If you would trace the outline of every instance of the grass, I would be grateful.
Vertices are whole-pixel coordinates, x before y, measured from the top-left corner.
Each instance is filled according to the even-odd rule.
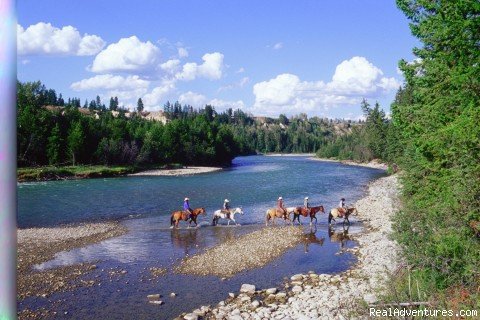
[[[63,179],[74,179],[91,178],[119,176],[145,170],[162,169],[173,169],[182,168],[184,165],[175,163],[175,164],[141,166],[117,166],[95,165],[62,166],[49,166],[31,167],[17,168],[17,178],[18,182],[35,181],[60,180]]]

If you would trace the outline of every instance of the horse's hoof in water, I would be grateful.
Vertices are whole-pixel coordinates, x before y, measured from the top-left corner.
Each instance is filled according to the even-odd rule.
[[[170,229],[173,229],[174,227],[175,226],[170,226]]]

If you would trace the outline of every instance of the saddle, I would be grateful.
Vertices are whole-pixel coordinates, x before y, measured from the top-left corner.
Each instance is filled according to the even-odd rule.
[[[338,213],[338,217],[342,218],[344,217],[346,213],[346,209],[344,208],[338,207],[340,208],[337,208]]]

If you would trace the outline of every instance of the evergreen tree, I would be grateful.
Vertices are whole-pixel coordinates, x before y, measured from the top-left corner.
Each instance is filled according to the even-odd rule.
[[[137,102],[137,110],[140,114],[144,109],[144,105],[143,102],[141,98],[139,98]]]

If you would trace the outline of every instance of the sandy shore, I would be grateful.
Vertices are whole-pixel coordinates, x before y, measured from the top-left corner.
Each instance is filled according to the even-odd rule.
[[[209,249],[204,252],[194,256],[185,258],[180,265],[176,268],[176,272],[188,274],[203,275],[213,275],[221,277],[230,277],[242,271],[263,266],[281,255],[290,248],[294,247],[303,240],[303,229],[291,226],[286,227],[264,228],[242,236],[238,238],[229,240],[215,247]]]
[[[312,157],[316,155],[313,153],[271,153],[269,154],[264,154],[264,156],[276,157],[280,157],[297,156],[308,156]]]
[[[206,173],[224,170],[220,167],[185,167],[178,169],[167,169],[151,170],[134,173],[127,176],[173,176],[190,175]]]
[[[367,163],[357,162],[350,160],[339,160],[324,158],[311,157],[309,159],[317,161],[330,162],[339,162],[343,164],[355,166],[359,166],[377,169],[386,170],[388,169],[388,165],[384,163],[382,163],[376,160],[373,160]]]
[[[38,296],[47,297],[54,292],[67,290],[84,285],[92,285],[92,283],[75,282],[74,280],[96,267],[92,264],[82,264],[58,268],[42,271],[34,271],[33,266],[53,259],[55,254],[62,251],[69,250],[105,240],[126,233],[126,228],[116,222],[107,222],[103,223],[92,223],[75,226],[48,228],[17,229],[17,299],[21,301],[25,298],[31,296]]]
[[[401,263],[399,246],[390,237],[392,230],[391,218],[398,209],[400,205],[398,198],[399,186],[396,175],[378,179],[369,185],[369,194],[355,204],[359,212],[358,219],[363,220],[366,226],[366,231],[353,237],[360,243],[358,247],[345,250],[358,256],[358,261],[352,268],[345,272],[338,274],[317,274],[313,273],[292,275],[289,281],[281,288],[258,289],[254,285],[244,284],[239,293],[229,293],[229,297],[214,307],[204,306],[188,314],[183,314],[177,319],[195,319],[199,316],[209,319],[228,319],[232,320],[255,319],[367,319],[368,315],[357,314],[358,310],[362,310],[362,305],[373,303],[377,301],[376,295],[382,288],[386,276],[397,269]]]

